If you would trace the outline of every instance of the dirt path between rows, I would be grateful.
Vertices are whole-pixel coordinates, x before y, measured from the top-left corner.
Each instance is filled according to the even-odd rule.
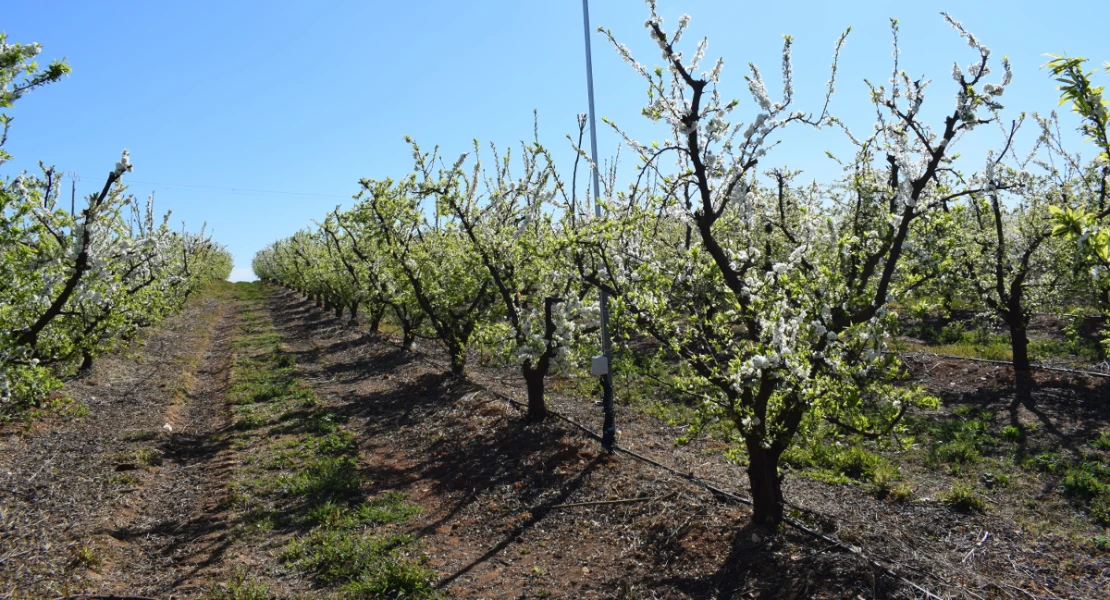
[[[228,543],[220,506],[230,459],[222,432],[228,421],[225,396],[229,373],[230,346],[239,306],[225,294],[208,295],[190,301],[184,313],[145,335],[128,350],[99,360],[91,374],[66,385],[65,393],[89,410],[87,416],[51,417],[29,429],[9,428],[0,438],[0,598],[44,598],[82,594],[111,594],[175,598],[193,598],[222,574],[222,554]]]

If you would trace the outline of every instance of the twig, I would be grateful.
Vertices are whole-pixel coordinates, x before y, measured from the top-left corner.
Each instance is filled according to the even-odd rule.
[[[552,509],[591,506],[609,505],[618,504],[658,501],[668,499],[676,495],[678,492],[672,492],[661,496],[600,501],[595,501],[554,505],[550,507]]]
[[[1034,600],[1041,600],[1041,598],[1021,588],[1007,584],[1003,583],[1001,584],[994,584],[1000,587],[1004,587],[1018,591],[1028,596]]]
[[[990,531],[984,531],[982,538],[972,548],[964,557],[961,562],[966,564],[967,562],[975,552],[977,550],[983,545],[990,535]]]
[[[44,462],[34,474],[28,479],[28,483],[34,480],[42,471],[46,466],[52,463],[57,454],[58,453],[54,453],[51,458]]]

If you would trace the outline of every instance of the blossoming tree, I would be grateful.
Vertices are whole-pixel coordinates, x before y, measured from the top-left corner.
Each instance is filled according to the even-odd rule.
[[[602,278],[617,296],[617,310],[665,346],[679,361],[681,372],[674,383],[703,398],[703,413],[730,422],[745,444],[755,523],[773,524],[783,520],[783,503],[778,462],[808,416],[829,416],[852,429],[890,430],[912,402],[925,400],[914,389],[895,385],[899,370],[896,359],[881,350],[894,318],[887,308],[895,275],[914,223],[938,208],[953,191],[938,186],[938,171],[949,164],[953,145],[965,132],[994,118],[983,110],[1010,82],[1008,62],[1000,84],[987,83],[991,52],[952,18],[948,20],[975,50],[976,60],[966,71],[955,65],[956,105],[935,131],[919,116],[929,82],[914,81],[896,66],[888,86],[868,84],[878,118],[873,133],[859,138],[841,126],[858,149],[840,182],[830,186],[794,186],[785,169],[761,180],[757,168],[774,144],[770,136],[791,125],[841,125],[823,109],[817,116],[789,109],[793,101],[791,39],[787,36],[783,54],[784,97],[776,102],[769,97],[760,72],[753,64],[747,81],[758,111],[747,125],[729,121],[739,102],[723,100],[716,88],[723,62],[699,73],[707,42],[703,39],[690,59],[676,48],[690,20],[684,16],[672,32],[665,31],[654,2],[650,2],[649,34],[657,43],[665,66],[651,71],[636,61],[628,50],[614,40],[617,49],[649,83],[645,116],[667,125],[669,139],[645,145],[625,136],[644,166],[629,190],[610,200],[609,207],[620,214],[620,233],[598,241],[607,269]],[[827,95],[832,95],[836,68],[835,58]]]

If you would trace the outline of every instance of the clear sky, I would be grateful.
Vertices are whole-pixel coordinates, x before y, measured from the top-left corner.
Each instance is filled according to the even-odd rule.
[[[14,41],[43,43],[43,61],[65,57],[74,69],[70,78],[24,98],[7,112],[15,118],[6,149],[17,157],[4,167],[3,177],[36,168],[39,160],[79,174],[78,196],[98,190],[124,147],[130,149],[135,171],[125,178],[136,197],[155,192],[157,205],[196,230],[204,222],[236,256],[234,279],[250,278],[250,260],[258,249],[311,223],[339,204],[349,205],[360,177],[404,176],[412,166],[406,133],[428,148],[438,143],[450,155],[466,150],[474,137],[504,147],[531,136],[533,109],[539,112],[541,139],[568,169],[571,155],[565,136],[575,131],[577,113],[587,112],[581,7],[577,0],[371,2],[353,1],[56,2],[10,2],[0,9],[0,28]],[[760,66],[774,98],[780,88],[781,34],[794,35],[796,109],[818,110],[835,39],[847,25],[853,28],[843,54],[833,110],[857,128],[870,127],[871,110],[862,78],[885,83],[891,68],[889,17],[901,19],[902,69],[934,81],[927,103],[934,118],[950,110],[955,92],[950,75],[953,60],[967,66],[976,56],[937,13],[948,10],[998,55],[1008,55],[1014,63],[1014,83],[1003,98],[1011,112],[1054,110],[1058,96],[1042,66],[1049,52],[1090,57],[1096,65],[1110,59],[1110,38],[1105,35],[1110,8],[1096,1],[1079,8],[1042,2],[769,2],[662,0],[663,25],[672,27],[683,12],[692,15],[687,56],[700,36],[709,36],[709,57],[725,57],[722,93],[744,101],[735,116],[743,121],[756,114],[742,78],[749,60]],[[645,86],[596,32],[593,41],[598,115],[615,119],[643,142],[667,136],[640,116]],[[591,25],[609,27],[647,65],[659,64],[659,55],[643,28],[647,7],[639,0],[593,0]],[[837,144],[835,133],[793,139],[763,162],[766,166],[787,165],[819,178],[834,173],[822,151]],[[601,157],[614,153],[619,140],[599,122]],[[998,137],[996,131],[966,145],[965,153],[980,153]]]

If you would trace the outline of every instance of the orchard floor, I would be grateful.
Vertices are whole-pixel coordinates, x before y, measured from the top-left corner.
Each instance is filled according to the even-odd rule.
[[[958,476],[921,469],[908,456],[902,472],[916,487],[916,501],[882,501],[862,485],[828,484],[790,473],[784,487],[793,516],[844,544],[832,544],[790,527],[774,533],[745,527],[750,510],[625,454],[604,455],[593,440],[562,420],[530,425],[503,397],[524,398],[519,379],[513,371],[473,367],[468,381],[444,376],[443,358],[429,341],[415,354],[404,353],[390,338],[352,327],[284,290],[269,287],[264,301],[249,299],[225,286],[190,303],[186,313],[147,335],[126,352],[99,361],[90,376],[70,382],[65,392],[89,409],[88,415],[52,416],[28,426],[9,426],[0,437],[0,598],[45,598],[112,594],[164,598],[223,598],[220,585],[245,572],[277,598],[337,597],[337,590],[320,587],[280,561],[281,547],[299,532],[244,533],[240,515],[227,507],[228,483],[252,449],[240,433],[233,444],[227,384],[245,309],[266,315],[281,336],[282,351],[295,358],[297,374],[357,438],[363,492],[368,498],[399,491],[424,511],[393,528],[411,535],[442,596],[461,598],[921,598],[926,590],[942,598],[1110,597],[1110,555],[1083,542],[1105,532],[1050,489],[1016,488],[994,494],[986,512],[960,513],[934,498]],[[1039,422],[1038,434],[1078,440],[1105,426],[1110,387],[1097,380],[1042,379],[1036,408],[1008,410],[1005,369],[934,360],[911,364],[920,381],[942,395],[944,407],[929,417],[946,418],[959,406],[996,407],[998,421]],[[676,447],[681,429],[630,407],[619,406],[619,444],[743,496],[747,488],[743,469],[724,455],[728,445],[708,435]],[[551,408],[595,429],[601,412],[591,401],[569,393],[576,383],[554,381]],[[876,561],[914,584],[891,577]]]

